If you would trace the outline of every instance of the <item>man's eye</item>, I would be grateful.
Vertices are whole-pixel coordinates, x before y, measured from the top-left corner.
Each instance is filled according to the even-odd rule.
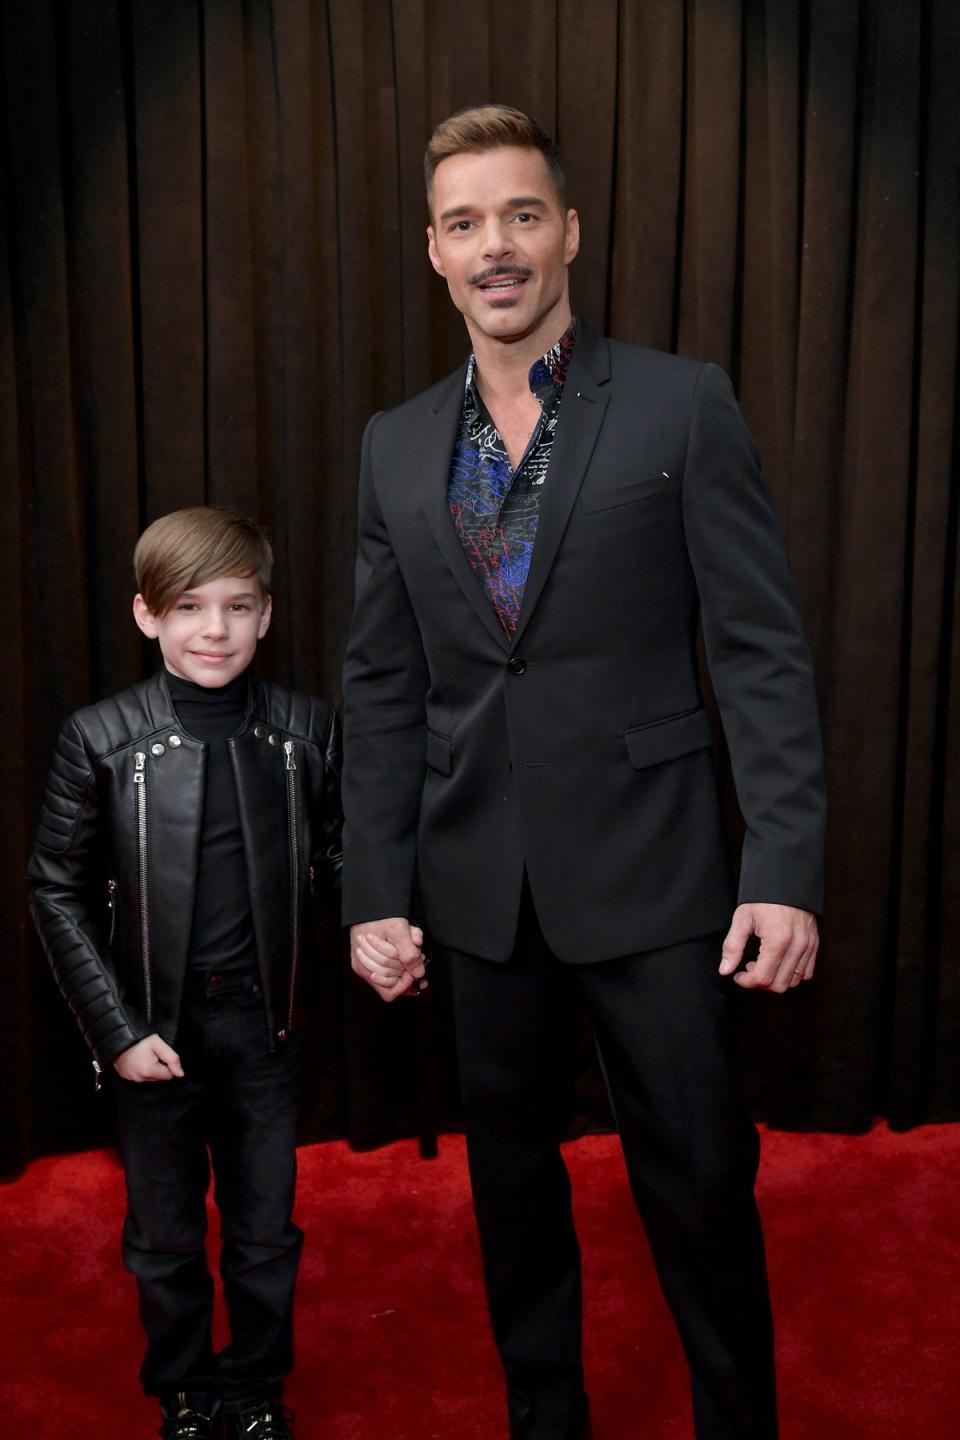
[[[469,229],[471,225],[471,222],[467,220],[460,220],[453,223],[451,227],[451,232],[463,232]]]
[[[536,219],[536,216],[529,212],[519,212],[515,217],[516,221],[525,223]]]

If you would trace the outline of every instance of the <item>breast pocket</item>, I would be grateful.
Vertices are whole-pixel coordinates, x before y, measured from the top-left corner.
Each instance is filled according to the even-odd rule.
[[[592,514],[648,500],[667,491],[671,486],[671,478],[667,472],[662,471],[637,480],[628,481],[614,486],[593,487],[583,490],[578,501],[581,514]]]

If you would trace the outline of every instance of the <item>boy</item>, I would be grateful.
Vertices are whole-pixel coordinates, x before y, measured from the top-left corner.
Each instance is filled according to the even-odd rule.
[[[147,1349],[140,1376],[146,1393],[160,1398],[163,1440],[207,1440],[222,1433],[254,1440],[288,1440],[292,1433],[280,1398],[292,1362],[292,1300],[303,1234],[292,1221],[300,1038],[295,1029],[310,929],[305,912],[314,883],[332,892],[340,871],[339,720],[331,705],[250,676],[248,666],[270,623],[272,551],[256,524],[229,510],[199,506],[165,515],[146,529],[135,550],[135,623],[159,644],[164,666],[152,678],[69,717],[58,741],[29,870],[31,909],[58,982],[94,1055],[94,1071],[112,1076],[129,1205],[122,1238],[124,1262],[137,1279]],[[210,1147],[223,1239],[221,1270],[232,1341],[218,1357],[211,1345],[212,1282],[203,1250]]]

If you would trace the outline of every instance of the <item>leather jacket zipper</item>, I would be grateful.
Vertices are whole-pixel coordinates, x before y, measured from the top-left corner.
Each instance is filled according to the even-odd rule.
[[[118,885],[116,879],[110,878],[107,883],[107,889],[108,897],[107,904],[110,915],[107,947],[111,947],[113,943],[116,925]]]
[[[284,744],[286,763],[290,868],[290,907],[291,969],[287,1029],[288,1034],[293,1030],[294,1001],[300,950],[299,878],[300,872],[300,846],[296,757],[294,742],[288,739]]]
[[[118,905],[118,892],[119,888],[116,879],[111,877],[107,881],[107,906],[110,914],[107,944],[108,949],[112,946],[115,932],[116,920]],[[102,1068],[97,1060],[92,1060],[92,1066],[94,1073],[95,1093],[99,1094],[103,1087],[102,1077],[103,1073]]]
[[[143,976],[145,1017],[148,1023],[152,1023],[152,982],[150,960],[148,890],[147,809],[146,764],[146,752],[136,752],[134,777],[136,796],[138,855],[139,909],[141,940],[141,959]]]

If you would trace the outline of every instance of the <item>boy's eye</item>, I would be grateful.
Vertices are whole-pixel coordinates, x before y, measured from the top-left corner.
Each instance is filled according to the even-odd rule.
[[[235,602],[230,605],[231,610],[243,612],[249,611],[250,607],[246,602]]]
[[[193,611],[198,608],[195,602],[179,602],[176,608],[182,611]]]

